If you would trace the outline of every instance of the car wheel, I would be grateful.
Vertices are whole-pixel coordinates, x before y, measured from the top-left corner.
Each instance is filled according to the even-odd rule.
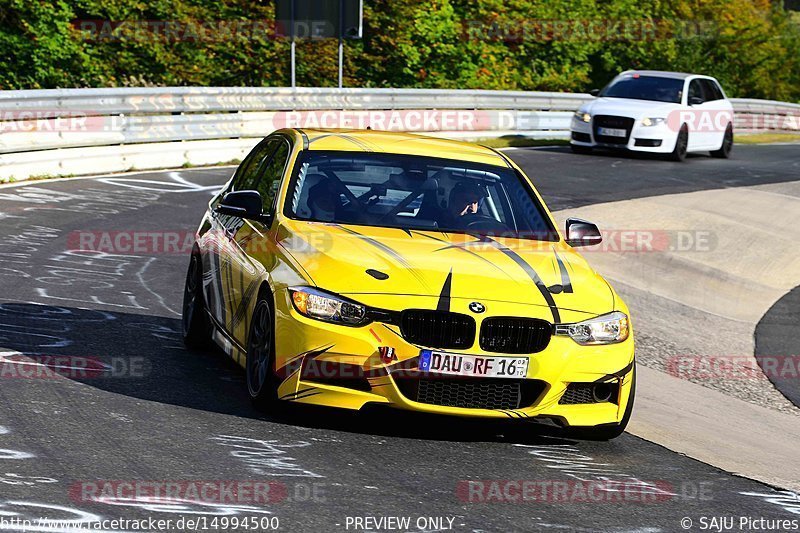
[[[573,153],[586,155],[587,154],[591,154],[593,149],[590,147],[582,146],[571,144],[570,147]]]
[[[611,440],[621,435],[627,427],[632,414],[635,397],[636,387],[636,367],[634,366],[630,393],[628,399],[624,414],[620,422],[615,424],[604,424],[599,426],[589,427],[580,427],[566,428],[563,433],[565,437],[583,440],[602,441]]]
[[[199,349],[207,347],[211,340],[211,325],[205,308],[202,287],[202,264],[199,252],[193,252],[191,257],[185,283],[182,311],[182,335],[184,343],[187,347]]]
[[[688,128],[684,124],[680,130],[676,141],[674,150],[670,155],[670,159],[680,162],[684,160],[686,156],[688,147]]]
[[[277,400],[277,388],[279,383],[275,374],[274,318],[268,293],[261,293],[253,311],[248,340],[246,358],[247,387],[251,400],[256,407],[263,410],[272,406]]]
[[[711,151],[710,153],[712,157],[728,159],[732,150],[734,138],[733,129],[731,124],[728,124],[725,133],[721,147],[717,150]]]

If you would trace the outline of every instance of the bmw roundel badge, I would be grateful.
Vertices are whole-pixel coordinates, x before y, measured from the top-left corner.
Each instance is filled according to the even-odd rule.
[[[471,302],[469,305],[469,310],[476,314],[483,313],[486,309],[484,305],[479,302]]]

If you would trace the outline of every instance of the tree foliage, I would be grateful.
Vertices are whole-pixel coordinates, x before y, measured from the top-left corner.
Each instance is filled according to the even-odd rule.
[[[577,91],[602,86],[618,72],[632,67],[707,73],[719,78],[730,95],[800,101],[800,22],[771,0],[453,0],[365,0],[363,40],[346,41],[345,86]],[[286,86],[290,81],[288,40],[275,34],[273,1],[243,0],[0,0],[0,89],[159,85]],[[333,40],[304,40],[297,43],[297,79],[300,86],[335,86],[337,78],[337,42]]]

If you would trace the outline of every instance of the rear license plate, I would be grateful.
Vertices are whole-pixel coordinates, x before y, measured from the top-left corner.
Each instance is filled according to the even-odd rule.
[[[432,373],[476,377],[515,378],[526,378],[528,366],[529,361],[527,357],[489,357],[447,353],[425,350],[420,351],[419,370]]]
[[[612,137],[625,137],[628,132],[624,129],[609,128],[599,127],[598,130],[598,134],[600,135]]]

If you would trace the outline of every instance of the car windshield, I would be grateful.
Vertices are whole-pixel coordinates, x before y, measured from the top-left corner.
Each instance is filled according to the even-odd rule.
[[[428,230],[553,241],[559,239],[556,232],[530,188],[513,169],[444,159],[392,154],[312,151],[301,154],[293,175],[283,213],[291,218],[321,222],[399,228],[407,230]]]
[[[652,76],[641,76],[633,74],[624,76],[613,81],[599,93],[599,97],[608,97],[677,103],[681,102],[684,80],[680,79]]]

